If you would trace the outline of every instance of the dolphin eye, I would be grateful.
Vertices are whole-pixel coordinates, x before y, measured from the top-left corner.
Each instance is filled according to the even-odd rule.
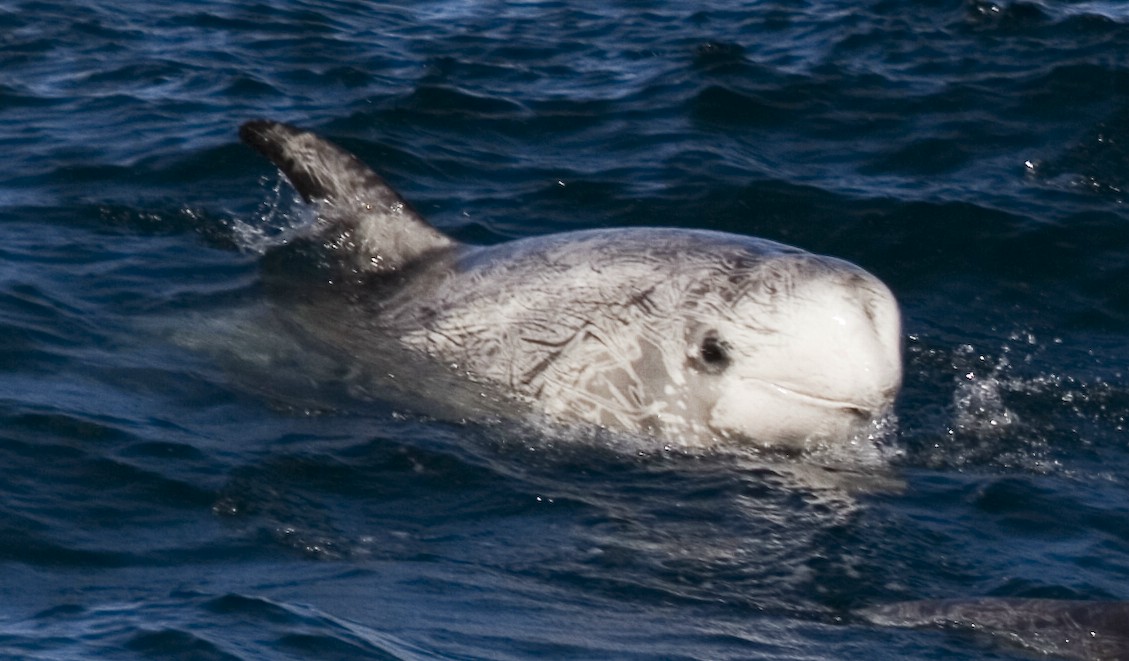
[[[729,354],[728,345],[717,337],[716,333],[711,331],[702,338],[699,348],[698,360],[705,371],[712,373],[718,373],[724,370],[729,364]]]

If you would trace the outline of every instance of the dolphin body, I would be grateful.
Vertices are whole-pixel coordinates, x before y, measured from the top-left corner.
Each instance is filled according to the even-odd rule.
[[[353,155],[313,133],[279,122],[257,119],[241,126],[240,138],[275,164],[318,215],[302,239],[265,256],[264,273],[279,308],[303,333],[359,363],[376,363],[381,371],[409,363],[422,374],[440,372],[502,400],[502,409],[527,411],[555,423],[589,425],[633,434],[666,446],[703,447],[736,442],[791,449],[847,442],[886,417],[901,383],[900,311],[892,294],[880,280],[853,264],[766,240],[711,231],[668,228],[599,229],[528,238],[488,247],[459,243],[430,225],[377,174]],[[420,390],[429,389],[423,376],[414,379]]]
[[[871,623],[887,626],[910,627],[931,627],[966,630],[988,635],[1001,642],[1030,650],[1043,655],[1078,661],[1129,661],[1129,601],[1082,601],[1024,598],[981,598],[976,599],[924,600],[883,605],[863,610],[859,614]]]

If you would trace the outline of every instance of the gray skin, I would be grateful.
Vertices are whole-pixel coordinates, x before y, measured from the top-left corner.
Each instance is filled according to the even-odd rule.
[[[860,612],[861,616],[874,624],[905,627],[933,627],[968,630],[991,636],[997,641],[1024,648],[1051,657],[1081,661],[1129,660],[1129,602],[1098,601],[1094,602],[1045,599],[1002,598],[927,600],[895,603],[876,607]]]
[[[260,120],[243,125],[240,138],[275,163],[318,215],[306,241],[318,256],[320,286],[280,277],[283,305],[294,307],[296,323],[321,342],[386,369],[390,350],[415,363],[435,365],[552,421],[609,428],[683,447],[705,447],[729,441],[802,449],[813,443],[842,442],[887,414],[901,382],[900,316],[892,295],[883,283],[857,266],[766,240],[708,231],[659,228],[593,230],[531,238],[488,247],[460,244],[432,227],[382,179],[352,155],[316,135],[282,123]]]

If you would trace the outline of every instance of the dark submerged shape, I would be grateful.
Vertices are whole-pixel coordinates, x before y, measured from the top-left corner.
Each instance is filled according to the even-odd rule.
[[[931,600],[898,603],[870,608],[860,614],[873,623],[890,626],[957,628],[987,634],[1004,643],[1015,645],[1043,654],[1078,661],[1106,661],[1129,660],[1129,602],[1117,601],[1088,602],[1046,599],[1000,598]]]

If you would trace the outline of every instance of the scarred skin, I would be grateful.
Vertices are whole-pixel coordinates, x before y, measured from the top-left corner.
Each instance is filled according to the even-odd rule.
[[[894,297],[883,283],[855,265],[761,239],[701,230],[650,228],[596,230],[536,237],[488,247],[459,244],[430,226],[380,178],[349,153],[311,133],[277,122],[255,121],[242,127],[243,140],[275,162],[320,216],[312,235],[340,293],[362,310],[345,323],[318,313],[303,314],[301,324],[330,344],[360,351],[367,334],[393,338],[403,350],[442,364],[476,382],[486,384],[555,421],[596,425],[651,437],[665,444],[697,447],[736,441],[801,448],[813,442],[837,442],[889,410],[901,381],[900,318]],[[335,295],[323,287],[312,298]]]

